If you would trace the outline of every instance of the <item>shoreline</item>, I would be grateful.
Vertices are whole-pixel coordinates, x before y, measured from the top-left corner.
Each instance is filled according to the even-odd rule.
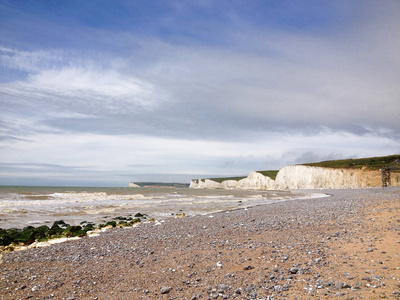
[[[400,262],[395,250],[400,254],[400,237],[396,231],[400,226],[400,188],[382,188],[348,190],[312,190],[317,193],[323,192],[333,196],[325,198],[296,199],[296,201],[284,201],[243,209],[182,218],[170,218],[161,223],[143,223],[136,227],[122,230],[118,228],[111,229],[94,238],[85,237],[76,241],[17,252],[6,253],[0,266],[2,277],[0,284],[0,294],[4,299],[53,297],[57,299],[111,299],[214,299],[218,294],[218,299],[274,299],[288,296],[288,299],[316,297],[323,299],[335,296],[377,299],[383,296],[398,297],[393,292],[400,291],[400,270],[392,267],[400,266]],[[369,221],[372,211],[375,219],[374,223]],[[381,240],[394,242],[380,245]],[[384,214],[393,218],[380,218]],[[378,231],[375,224],[381,224]]]
[[[154,222],[158,225],[166,220],[170,219],[186,217],[204,216],[221,213],[239,210],[248,210],[246,209],[272,204],[278,202],[294,201],[297,200],[313,198],[322,198],[329,197],[332,195],[321,193],[316,193],[312,191],[311,193],[305,193],[304,196],[291,197],[287,198],[280,198],[272,200],[270,198],[268,203],[251,205],[243,207],[228,208],[223,210],[191,215],[185,215],[185,213],[178,214],[174,214],[168,218],[159,220],[151,217],[142,219],[138,224],[128,225],[115,224],[117,226],[102,226],[102,223],[98,224],[91,223],[95,229],[88,231],[85,236],[66,237],[68,236],[50,238],[45,241],[36,240],[30,244],[22,245],[11,244],[0,247],[0,265],[2,261],[3,253],[7,253],[17,251],[21,251],[33,248],[38,248],[50,246],[54,244],[66,242],[72,240],[77,240],[86,236],[93,237],[99,236],[103,232],[114,227],[125,228],[134,227],[138,226],[142,223],[149,222]],[[72,226],[79,226],[83,223],[78,224],[72,224]],[[111,221],[118,220],[118,217],[110,220]],[[12,250],[9,250],[11,246]]]
[[[22,229],[29,226],[37,227],[43,225],[50,226],[56,221],[62,220],[71,225],[78,225],[83,222],[99,224],[104,223],[113,218],[122,216],[127,217],[139,213],[146,214],[156,219],[166,219],[183,212],[187,215],[193,215],[223,210],[232,205],[238,207],[237,203],[228,198],[240,198],[246,206],[261,202],[267,198],[276,198],[270,194],[277,192],[276,197],[294,196],[285,191],[225,190],[209,190],[183,189],[140,189],[134,192],[130,188],[120,192],[118,188],[110,188],[105,190],[97,188],[87,191],[83,188],[72,191],[68,189],[55,189],[39,188],[30,192],[19,190],[2,190],[0,194],[7,201],[0,203],[0,228],[7,229]],[[15,193],[15,196],[11,197],[10,192]],[[261,197],[252,197],[257,194]],[[9,214],[6,210],[11,210]]]

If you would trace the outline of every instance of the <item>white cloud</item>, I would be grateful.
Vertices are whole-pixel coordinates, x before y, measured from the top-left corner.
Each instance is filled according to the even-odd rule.
[[[131,76],[125,76],[112,70],[90,69],[70,67],[65,67],[61,69],[45,70],[30,76],[25,80],[1,85],[0,90],[7,94],[19,97],[30,97],[33,101],[36,97],[39,101],[43,99],[47,102],[59,102],[60,107],[65,102],[65,98],[73,99],[76,105],[75,109],[79,110],[81,105],[80,101],[85,100],[95,102],[100,100],[100,105],[104,106],[112,112],[130,108],[130,106],[138,106],[151,109],[162,97],[157,95],[152,84]]]
[[[11,69],[15,69],[26,72],[39,72],[45,69],[50,69],[59,67],[68,64],[70,53],[62,50],[44,51],[46,50],[31,51],[27,51],[17,50],[0,46],[0,66]]]

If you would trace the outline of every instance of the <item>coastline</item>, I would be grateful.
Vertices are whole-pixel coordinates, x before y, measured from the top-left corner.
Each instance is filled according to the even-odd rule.
[[[353,297],[369,299],[400,296],[392,293],[400,290],[399,232],[400,224],[400,189],[396,187],[350,190],[316,190],[333,196],[326,198],[298,199],[294,201],[286,201],[238,210],[166,220],[162,223],[144,223],[136,227],[122,230],[118,228],[111,229],[94,238],[85,237],[80,240],[12,253],[6,253],[0,268],[2,279],[0,283],[0,295],[4,299],[53,297],[57,299],[166,299],[174,298],[181,299],[219,299],[275,299],[288,295],[289,299],[309,297],[328,298],[334,296]]]

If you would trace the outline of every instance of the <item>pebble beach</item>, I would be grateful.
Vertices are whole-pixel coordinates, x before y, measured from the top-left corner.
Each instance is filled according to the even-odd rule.
[[[279,202],[230,211],[143,223],[133,228],[113,228],[93,237],[87,237],[41,248],[5,253],[0,266],[0,299],[191,299],[400,299],[400,187],[382,188],[303,191],[309,193],[326,193],[331,197]]]

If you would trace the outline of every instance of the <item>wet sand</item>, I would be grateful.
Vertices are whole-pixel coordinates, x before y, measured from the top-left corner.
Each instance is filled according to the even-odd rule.
[[[114,228],[96,237],[88,237],[44,248],[33,249],[5,254],[0,269],[0,299],[224,299],[383,299],[400,299],[400,189],[396,187],[367,189],[307,191],[331,194],[329,198],[306,199],[276,203],[251,208],[202,216],[169,219],[164,222],[151,222],[129,229]]]

